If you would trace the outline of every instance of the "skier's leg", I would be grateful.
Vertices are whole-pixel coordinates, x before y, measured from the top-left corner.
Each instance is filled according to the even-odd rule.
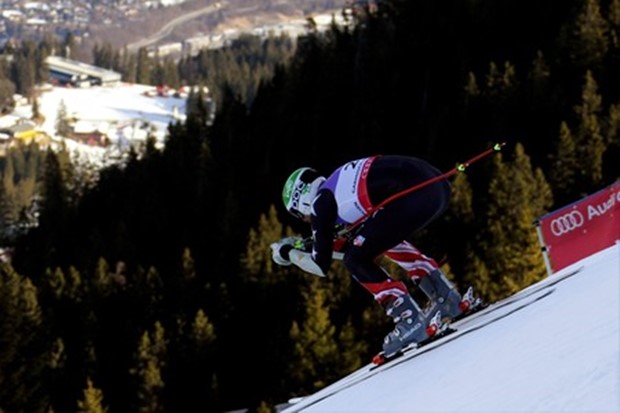
[[[427,295],[433,304],[441,311],[442,315],[450,318],[454,318],[462,313],[461,304],[462,299],[461,295],[450,281],[446,277],[440,269],[436,269],[429,274],[419,279],[418,284],[419,288]]]
[[[389,357],[410,343],[421,341],[429,337],[426,331],[428,321],[424,319],[418,304],[412,298],[403,282],[390,278],[386,271],[373,260],[364,259],[365,254],[358,249],[348,249],[343,261],[356,280],[373,295],[375,299],[384,309],[387,315],[392,318],[395,324],[394,330],[385,337],[383,347],[384,354]]]
[[[344,264],[358,282],[371,293],[395,322],[395,329],[387,335],[384,342],[384,350],[387,355],[391,355],[409,343],[421,341],[429,337],[425,331],[429,321],[420,310],[418,305],[411,296],[404,283],[391,279],[387,273],[377,262],[379,257],[396,245],[410,233],[412,227],[417,228],[412,224],[402,226],[402,220],[398,218],[403,214],[410,213],[411,209],[409,203],[396,201],[392,204],[378,212],[365,222],[363,226],[351,242],[343,257]]]
[[[407,273],[408,277],[415,281],[429,274],[439,268],[435,260],[423,254],[408,241],[403,241],[384,253],[385,256],[398,265]]]
[[[423,254],[409,242],[403,241],[398,245],[385,253],[385,256],[392,260],[405,270],[414,283],[420,288],[429,299],[431,303],[429,313],[433,313],[437,309],[441,310],[443,316],[451,318],[458,316],[462,311],[460,307],[461,295],[449,281],[438,267],[436,261],[428,257]]]

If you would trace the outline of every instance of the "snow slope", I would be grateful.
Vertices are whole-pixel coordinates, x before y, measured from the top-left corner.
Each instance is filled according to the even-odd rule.
[[[124,83],[116,87],[95,86],[90,88],[77,88],[55,87],[48,91],[42,93],[40,100],[40,110],[45,116],[45,121],[41,128],[50,135],[55,135],[58,110],[62,102],[65,106],[67,115],[73,117],[82,122],[108,129],[132,125],[135,121],[148,123],[154,127],[154,135],[160,140],[164,139],[169,124],[185,118],[185,98],[153,96],[146,96],[145,93],[155,91],[155,87],[144,85]]]
[[[620,412],[620,244],[616,244],[557,273],[509,298],[500,308],[491,307],[454,325],[460,331],[444,338],[447,343],[415,356],[392,366],[388,364],[371,371],[368,365],[318,392],[301,399],[284,409],[285,413],[302,412],[391,412],[494,412]]]
[[[97,86],[86,88],[76,88],[53,86],[45,88],[38,100],[40,113],[44,116],[44,122],[39,128],[56,142],[64,142],[68,149],[88,162],[103,165],[107,164],[110,153],[116,151],[126,152],[131,144],[144,143],[149,135],[155,137],[157,147],[163,147],[168,133],[168,124],[185,121],[186,97],[164,96],[157,95],[155,87],[146,85],[123,83],[115,87]],[[75,140],[62,138],[56,135],[59,110],[64,105],[67,117],[74,118],[76,131],[88,133],[95,131],[106,133],[112,144],[107,148],[79,143]],[[32,105],[17,105],[11,116],[13,123],[19,118],[30,119],[32,115]]]

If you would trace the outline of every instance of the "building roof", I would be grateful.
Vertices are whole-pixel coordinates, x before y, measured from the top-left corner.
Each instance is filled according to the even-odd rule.
[[[52,71],[80,75],[84,74],[92,77],[101,79],[104,83],[111,82],[120,82],[121,78],[121,73],[91,65],[81,62],[57,56],[50,56],[46,58],[46,63]]]

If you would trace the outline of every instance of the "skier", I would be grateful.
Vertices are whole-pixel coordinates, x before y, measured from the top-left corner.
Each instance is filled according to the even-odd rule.
[[[273,261],[282,266],[293,264],[307,272],[322,276],[327,274],[334,256],[341,256],[344,264],[355,280],[365,288],[393,319],[396,328],[385,337],[382,350],[387,358],[409,344],[421,342],[433,334],[440,317],[452,318],[461,314],[468,304],[440,270],[435,260],[423,254],[406,239],[440,216],[448,207],[450,196],[450,184],[444,179],[398,197],[378,209],[374,209],[381,201],[441,174],[438,170],[425,161],[418,158],[394,155],[379,155],[351,161],[339,167],[327,179],[308,166],[297,169],[287,178],[282,195],[286,209],[297,218],[311,224],[312,241],[310,246],[303,245],[299,238],[287,237],[271,245]],[[382,255],[396,262],[429,299],[431,304],[429,310],[423,312],[409,293],[406,284],[390,276],[378,263]],[[346,238],[338,237],[338,228],[353,229]]]

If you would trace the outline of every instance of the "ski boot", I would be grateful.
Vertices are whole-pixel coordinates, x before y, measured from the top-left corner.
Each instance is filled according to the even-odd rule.
[[[470,315],[479,311],[487,307],[487,304],[482,301],[481,298],[474,296],[473,287],[470,286],[466,292],[462,297],[459,307],[462,311],[460,315],[453,317],[451,321],[455,322]]]
[[[442,320],[442,316],[441,311],[437,311],[434,316],[430,319],[426,328],[426,332],[429,338],[432,338],[437,335],[440,335],[449,328],[449,325]]]
[[[473,291],[473,287],[470,286],[467,291],[462,297],[459,307],[463,313],[467,312],[471,310],[475,309],[482,304],[482,300],[478,297],[474,297]]]
[[[385,309],[388,316],[392,317],[396,325],[394,330],[385,337],[383,345],[383,353],[385,357],[389,358],[411,343],[418,343],[428,338],[429,336],[426,330],[427,324],[420,309],[411,296],[407,294],[399,297],[389,302],[385,305]]]
[[[443,316],[452,319],[460,315],[468,308],[466,303],[462,303],[462,298],[460,294],[456,289],[439,269],[436,269],[429,274],[421,278],[418,283],[418,286],[431,301],[431,306],[427,313],[432,314],[439,310]],[[472,295],[473,298],[473,290]]]

